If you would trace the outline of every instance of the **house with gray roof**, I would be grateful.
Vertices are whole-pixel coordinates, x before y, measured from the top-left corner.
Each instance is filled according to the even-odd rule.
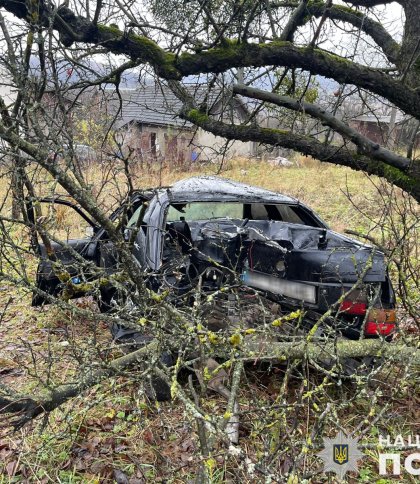
[[[134,89],[120,91],[120,98],[114,96],[112,101],[115,114],[115,124],[124,147],[131,155],[136,160],[149,163],[158,160],[177,165],[183,164],[187,162],[216,160],[223,153],[229,157],[239,156],[244,157],[256,156],[256,144],[252,142],[246,142],[234,141],[227,144],[226,139],[217,137],[210,133],[198,128],[189,122],[181,119],[178,115],[182,107],[181,103],[168,87],[162,84],[151,84]],[[213,90],[209,93],[206,86],[191,85],[186,87],[196,99],[205,101],[209,107],[209,114],[216,119],[232,123],[239,123],[245,120],[248,114],[246,107],[236,98],[227,98],[222,90]]]

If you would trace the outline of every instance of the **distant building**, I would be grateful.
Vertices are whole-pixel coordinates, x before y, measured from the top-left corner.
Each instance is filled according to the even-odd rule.
[[[392,138],[394,143],[398,143],[400,140],[404,126],[406,120],[399,113],[396,117],[394,126],[391,131],[391,115],[380,115],[369,114],[356,117],[349,121],[349,125],[363,135],[373,141],[381,145],[386,145]]]
[[[419,125],[413,118],[401,115],[398,111],[394,122],[391,121],[391,116],[387,115],[377,116],[373,114],[363,115],[356,117],[349,121],[349,125],[363,135],[373,141],[379,144],[390,148],[394,148],[398,146],[405,147],[411,144],[413,149],[420,147],[420,136]]]
[[[10,76],[0,68],[0,95],[4,102],[5,102],[6,106],[10,106],[16,100],[17,94],[17,90],[12,84]]]

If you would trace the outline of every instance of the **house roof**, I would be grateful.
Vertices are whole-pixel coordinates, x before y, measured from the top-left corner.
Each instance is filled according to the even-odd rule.
[[[150,125],[169,126],[186,129],[195,129],[193,124],[180,118],[178,114],[182,107],[182,103],[173,93],[168,87],[162,84],[149,84],[136,89],[132,89],[120,90],[122,101],[121,110],[116,119],[116,127],[119,128],[132,122]],[[227,99],[219,88],[208,92],[207,86],[194,84],[185,86],[198,102],[203,101],[207,96],[207,103],[214,108],[210,109],[211,114],[220,114],[229,102],[232,106],[232,98]],[[113,94],[112,99],[116,113],[120,103],[117,96]],[[235,104],[242,105],[240,101],[235,99]],[[220,103],[220,107],[215,108]]]
[[[162,90],[162,86],[157,85],[147,85],[138,89],[129,89],[120,91],[122,100],[121,111],[116,120],[116,126],[121,127],[134,121],[142,124],[181,127],[190,129],[194,128],[192,124],[181,119],[177,115],[183,105],[169,89]],[[118,99],[113,99],[116,107],[119,105]]]
[[[391,116],[389,115],[381,115],[368,114],[364,115],[361,115],[354,118],[351,120],[354,121],[367,122],[376,124],[381,123],[386,124],[390,124],[391,120]],[[404,118],[402,114],[397,112],[395,122],[399,123],[404,120]]]

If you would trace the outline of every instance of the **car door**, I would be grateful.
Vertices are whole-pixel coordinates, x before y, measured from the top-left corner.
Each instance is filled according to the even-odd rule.
[[[66,273],[71,277],[73,282],[77,283],[90,277],[87,268],[80,263],[81,260],[96,262],[100,227],[78,206],[66,198],[60,197],[47,197],[33,201],[29,199],[26,203],[28,218],[32,228],[32,248],[39,258],[39,262],[36,277],[36,284],[37,288],[51,295],[57,295],[62,288]],[[35,306],[48,302],[46,296],[35,290],[32,303]]]
[[[95,279],[98,273],[112,273],[118,270],[118,254],[106,231],[93,221],[85,211],[75,204],[65,198],[44,198],[35,201],[39,204],[36,211],[33,202],[27,202],[28,218],[34,229],[32,240],[33,248],[40,258],[36,279],[37,288],[53,296],[59,294],[63,287],[62,275],[63,269],[66,277],[70,276],[73,284],[77,286],[83,282]],[[76,234],[56,233],[54,238],[56,241],[48,239],[40,228],[44,224],[46,216],[56,215],[53,210],[55,206],[68,208],[69,213],[66,218],[71,219],[73,211],[79,218],[79,224],[74,220],[69,220],[69,224],[76,229]],[[134,213],[147,203],[151,196],[150,192],[137,192],[125,200],[109,217],[122,232],[126,232],[127,225]],[[35,291],[32,304],[36,306],[46,303],[48,298],[39,291]],[[39,210],[39,205],[47,206],[48,210],[43,212]],[[50,224],[55,222],[54,217]],[[87,264],[82,263],[85,259]],[[43,220],[38,220],[41,216]]]

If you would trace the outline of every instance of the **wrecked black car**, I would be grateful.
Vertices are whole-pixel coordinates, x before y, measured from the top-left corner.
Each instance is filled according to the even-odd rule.
[[[395,301],[383,254],[369,246],[333,231],[309,208],[294,198],[218,177],[203,176],[190,178],[176,183],[171,187],[137,192],[110,217],[115,220],[123,211],[126,217],[122,227],[125,239],[132,242],[133,255],[145,274],[148,286],[158,292],[166,291],[174,302],[200,284],[201,293],[215,295],[205,301],[205,314],[210,328],[215,331],[242,320],[249,326],[258,325],[268,312],[272,318],[292,310],[303,309],[309,329],[328,309],[331,313],[325,320],[340,336],[353,339],[364,337],[389,337],[395,329]],[[81,288],[75,295],[83,294],[83,282],[91,277],[75,263],[75,253],[111,274],[119,270],[118,256],[104,229],[98,227],[79,207],[74,207],[93,228],[93,236],[68,241],[67,246],[52,243],[56,255],[72,276],[72,285]],[[33,305],[48,303],[47,294],[58,295],[63,287],[43,244],[39,244],[40,262],[37,273],[37,285],[40,290],[34,294]],[[101,310],[111,310],[118,301],[118,291],[113,287],[102,287],[100,301]],[[49,203],[71,203],[60,199],[44,199]],[[114,331],[114,335],[124,335],[124,327]]]

